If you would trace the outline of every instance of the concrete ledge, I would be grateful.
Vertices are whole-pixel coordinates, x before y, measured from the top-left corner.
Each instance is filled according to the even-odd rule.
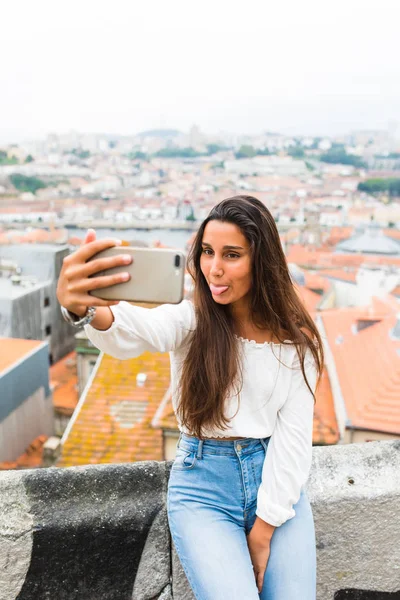
[[[139,463],[0,472],[0,600],[35,600],[47,598],[54,600],[192,600],[193,596],[170,540],[166,510],[166,493],[171,463],[151,461]],[[314,448],[312,469],[307,489],[314,513],[318,554],[318,600],[400,600],[400,441],[383,441],[362,444]]]

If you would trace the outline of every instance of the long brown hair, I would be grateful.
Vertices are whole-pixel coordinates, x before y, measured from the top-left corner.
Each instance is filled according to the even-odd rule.
[[[215,206],[200,226],[188,256],[187,268],[194,281],[193,301],[196,313],[197,323],[189,341],[187,354],[183,362],[179,388],[180,396],[178,411],[182,423],[194,435],[202,439],[202,427],[228,428],[229,421],[224,414],[224,404],[232,385],[242,387],[242,369],[241,356],[235,333],[234,321],[229,305],[219,304],[213,300],[208,284],[200,268],[203,234],[207,224],[211,219],[236,224],[250,244],[252,267],[251,315],[255,326],[270,331],[282,344],[288,338],[295,345],[306,384],[316,400],[305,373],[304,362],[307,347],[312,353],[320,379],[324,362],[322,342],[317,328],[296,292],[288,267],[274,219],[264,204],[252,196],[239,195],[224,200]]]

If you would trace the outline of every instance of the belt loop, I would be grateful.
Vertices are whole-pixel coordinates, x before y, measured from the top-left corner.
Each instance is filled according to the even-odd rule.
[[[197,458],[201,459],[202,457],[203,440],[200,440],[199,438],[197,451],[196,456]]]

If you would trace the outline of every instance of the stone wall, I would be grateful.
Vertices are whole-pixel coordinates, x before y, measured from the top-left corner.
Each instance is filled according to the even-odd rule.
[[[0,600],[129,600],[193,600],[178,558],[171,545],[166,510],[166,494],[171,463],[151,461],[131,464],[103,465],[2,472],[0,478]],[[400,441],[380,441],[363,444],[314,448],[312,469],[307,488],[314,514],[318,555],[318,600],[400,600]]]

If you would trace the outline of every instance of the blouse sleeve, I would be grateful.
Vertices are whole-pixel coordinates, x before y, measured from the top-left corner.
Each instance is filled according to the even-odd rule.
[[[194,308],[190,300],[183,300],[179,305],[164,304],[154,308],[144,308],[122,301],[117,305],[110,307],[115,319],[108,330],[97,330],[89,324],[84,327],[86,333],[90,341],[103,352],[119,359],[125,359],[137,357],[146,351],[153,352],[166,352],[178,349],[185,341],[195,326],[194,320]]]
[[[295,351],[295,358],[291,372],[291,381],[287,398],[282,408],[278,411],[277,418],[273,432],[269,440],[263,467],[261,484],[258,491],[256,515],[273,526],[278,527],[296,515],[293,505],[297,503],[300,497],[302,487],[307,481],[311,467],[314,402],[313,396],[307,386],[302,373],[298,356]],[[317,377],[317,371],[314,359],[309,348],[305,357],[305,370],[310,387],[315,392]]]

